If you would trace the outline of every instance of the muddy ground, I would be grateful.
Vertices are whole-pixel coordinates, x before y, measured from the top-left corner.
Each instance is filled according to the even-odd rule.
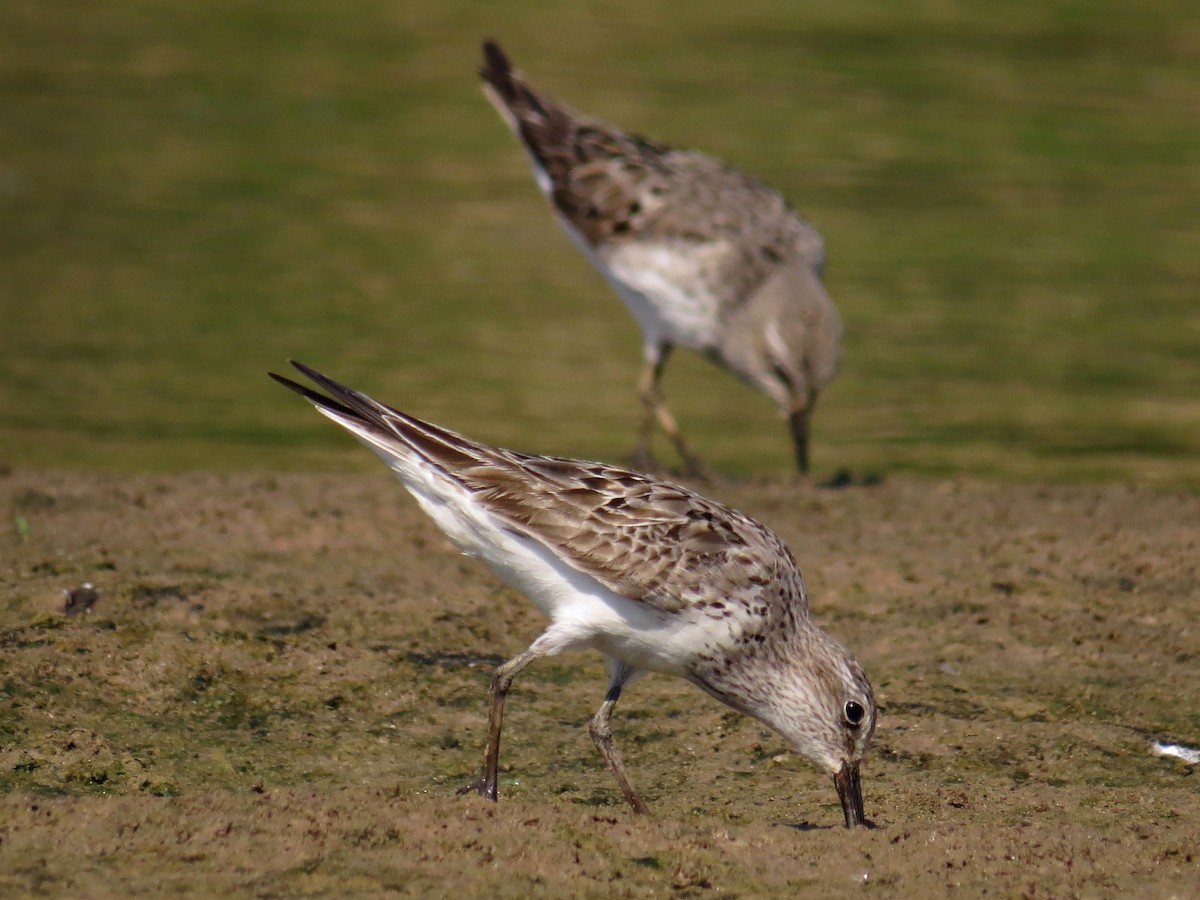
[[[581,653],[538,663],[520,677],[509,705],[500,804],[454,795],[479,764],[489,670],[539,633],[539,614],[480,565],[457,554],[385,473],[344,476],[139,476],[19,471],[0,476],[0,786],[0,894],[97,896],[129,894],[571,896],[976,896],[1189,896],[1200,890],[1200,772],[1148,751],[1155,738],[1200,746],[1200,498],[1125,487],[1034,486],[893,478],[878,486],[823,490],[780,481],[713,487],[710,492],[776,527],[799,556],[818,620],[857,651],[874,680],[883,712],[862,780],[872,830],[844,831],[833,786],[771,734],[686,685],[651,675],[626,692],[613,725],[654,816],[638,819],[625,806],[585,732],[606,685],[600,657]]]

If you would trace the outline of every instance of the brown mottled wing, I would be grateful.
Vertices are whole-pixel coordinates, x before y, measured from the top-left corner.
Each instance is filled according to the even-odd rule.
[[[560,214],[592,244],[637,233],[661,206],[667,184],[665,158],[670,149],[587,118],[534,88],[521,73],[515,70],[505,52],[494,42],[484,42],[484,62],[479,72],[489,89],[490,98],[525,145],[533,161],[548,182],[543,185]]]
[[[579,114],[533,88],[497,44],[485,42],[481,75],[491,90],[489,95],[524,143],[536,167],[545,175],[547,192],[561,216],[594,247],[606,243],[616,246],[636,238],[712,245],[717,248],[713,283],[730,285],[735,300],[749,294],[782,261],[800,254],[817,270],[823,262],[823,242],[816,230],[795,213],[780,194],[753,178],[702,153],[675,149],[625,132]]]
[[[666,611],[677,611],[691,604],[759,593],[774,580],[799,583],[794,558],[775,534],[746,516],[676,485],[615,467],[554,457],[536,456],[490,447],[388,407],[296,361],[292,364],[332,396],[328,397],[273,373],[273,378],[322,408],[416,454],[473,493],[475,499],[515,531],[548,546],[568,564],[619,594]],[[797,601],[806,609],[802,591],[796,590]]]
[[[772,532],[743,515],[681,487],[618,468],[551,457],[532,456],[489,448],[481,450],[488,464],[452,473],[483,502],[516,530],[554,549],[568,564],[621,595],[670,612],[691,605],[748,593],[757,594],[778,578],[789,579],[796,566],[788,550]]]

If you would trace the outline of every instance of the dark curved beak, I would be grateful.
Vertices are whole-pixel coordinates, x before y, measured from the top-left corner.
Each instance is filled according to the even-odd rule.
[[[845,826],[849,828],[865,824],[865,819],[859,773],[859,762],[845,763],[834,776],[834,781],[843,809],[845,820]]]

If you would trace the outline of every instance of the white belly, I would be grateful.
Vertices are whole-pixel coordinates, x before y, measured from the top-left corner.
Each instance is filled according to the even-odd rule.
[[[685,613],[667,613],[614,593],[591,577],[570,567],[541,543],[508,532],[503,536],[510,550],[502,556],[487,558],[493,569],[507,582],[523,592],[551,618],[557,649],[592,648],[642,671],[684,677],[689,663],[709,645],[727,638],[729,629],[723,622]]]
[[[601,249],[594,248],[568,223],[559,217],[568,234],[588,259],[606,279],[628,307],[638,322],[648,347],[666,342],[702,351],[715,346],[717,342],[719,304],[706,278],[710,256],[720,251],[716,246],[690,248],[678,242],[629,242]]]

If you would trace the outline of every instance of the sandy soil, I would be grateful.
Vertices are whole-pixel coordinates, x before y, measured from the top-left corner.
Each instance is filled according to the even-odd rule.
[[[457,555],[388,475],[147,477],[17,471],[0,477],[0,785],[0,894],[95,896],[174,892],[238,895],[745,896],[806,892],[814,896],[1194,896],[1200,889],[1200,785],[1196,768],[1148,752],[1155,738],[1200,746],[1199,498],[1123,487],[1022,486],[904,479],[834,491],[779,482],[716,486],[710,492],[774,526],[793,547],[807,576],[816,618],[855,649],[873,677],[884,711],[862,778],[871,830],[845,831],[833,787],[769,733],[685,685],[650,676],[629,690],[613,723],[634,777],[655,811],[648,819],[629,813],[588,739],[585,724],[605,690],[600,657],[576,654],[532,666],[510,698],[500,804],[454,794],[478,766],[489,670],[538,634],[539,614],[480,565]]]

